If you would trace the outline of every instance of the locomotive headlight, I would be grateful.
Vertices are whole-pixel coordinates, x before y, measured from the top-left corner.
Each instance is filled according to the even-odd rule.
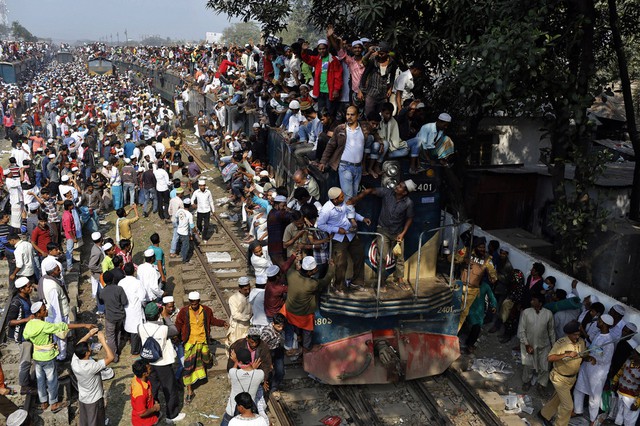
[[[400,181],[396,178],[390,177],[384,177],[381,182],[382,187],[390,189],[394,189]]]
[[[383,167],[382,165],[383,171],[387,176],[391,178],[399,176],[401,173],[401,168],[399,162],[395,161],[386,161],[388,162],[384,162]]]
[[[431,168],[426,171],[426,176],[429,177],[434,177],[435,173],[435,170]]]

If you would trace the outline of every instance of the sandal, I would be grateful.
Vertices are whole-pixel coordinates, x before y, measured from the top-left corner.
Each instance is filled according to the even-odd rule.
[[[69,406],[69,402],[68,401],[64,401],[52,405],[51,408],[53,413],[56,413]]]
[[[37,409],[41,411],[46,411],[49,407],[48,401],[47,403],[42,403],[37,406]]]

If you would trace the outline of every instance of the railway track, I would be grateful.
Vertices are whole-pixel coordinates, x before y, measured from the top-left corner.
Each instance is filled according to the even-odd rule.
[[[308,415],[303,412],[311,409],[311,405],[327,407],[325,412],[334,412],[346,418],[349,424],[365,426],[397,424],[386,415],[389,411],[399,410],[399,416],[411,419],[408,424],[430,424],[446,426],[463,424],[497,426],[504,424],[456,371],[449,369],[442,376],[381,386],[372,390],[363,386],[329,386],[320,384],[305,376],[300,364],[293,363],[287,367],[286,384],[294,383],[291,391],[283,393],[280,398],[270,398],[269,406],[279,425],[284,426],[307,424]],[[205,270],[213,289],[228,316],[229,310],[226,300],[231,293],[225,294],[225,290],[236,289],[236,278],[247,273],[247,247],[240,240],[244,232],[237,224],[223,219],[217,211],[213,217],[219,233],[210,239],[208,244],[199,246],[196,250],[197,257]],[[190,146],[186,145],[185,149],[205,171],[213,167],[202,159],[207,156],[198,144]],[[207,253],[224,248],[230,252],[228,264],[235,268],[223,268],[227,263],[208,263]],[[215,198],[223,196],[227,191],[219,185],[208,185]],[[288,379],[291,367],[298,372],[294,372],[295,379]],[[443,386],[447,389],[444,393],[452,396],[442,398]],[[403,402],[391,404],[384,404],[390,400]],[[214,178],[209,175],[207,181],[215,183]],[[309,398],[300,397],[307,393],[312,393]],[[402,413],[402,403],[407,409]],[[322,417],[319,412],[317,419]],[[309,391],[315,388],[316,392]]]

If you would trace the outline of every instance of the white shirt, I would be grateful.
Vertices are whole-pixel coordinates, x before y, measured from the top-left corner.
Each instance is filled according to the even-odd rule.
[[[104,359],[97,361],[90,358],[85,360],[80,359],[74,354],[72,358],[71,365],[73,371],[77,378],[78,389],[79,393],[78,400],[84,404],[93,404],[103,397],[103,386],[100,372],[106,368]]]
[[[163,169],[157,169],[153,171],[153,172],[157,182],[156,185],[156,190],[162,192],[169,190],[170,180],[168,173]]]
[[[120,174],[117,168],[117,167],[112,166],[111,170],[110,171],[110,180],[111,186],[121,186],[121,179]]]
[[[252,288],[247,301],[251,304],[253,315],[251,319],[251,325],[262,326],[266,326],[269,324],[265,313],[264,307],[265,289],[256,288]]]
[[[414,98],[412,92],[414,85],[413,77],[409,69],[408,69],[397,76],[394,82],[393,93],[396,93],[398,90],[403,92],[401,97],[403,102],[408,99]],[[401,108],[400,104],[397,109]]]
[[[31,243],[21,240],[16,246],[14,253],[15,257],[16,264],[16,268],[20,268],[20,272],[16,275],[21,276],[26,276],[26,277],[34,275],[35,271],[34,266],[34,249]]]
[[[170,341],[168,343],[168,326],[159,324],[155,322],[148,322],[138,325],[138,332],[143,346],[147,338],[151,335],[157,341],[162,351],[162,356],[157,362],[149,363],[152,365],[159,366],[172,365],[177,355],[173,345]]]
[[[145,292],[144,300],[148,302],[156,299],[161,296],[162,296],[163,292],[159,285],[160,275],[156,265],[145,262],[137,267],[137,276]]]
[[[356,164],[360,164],[362,161],[364,150],[364,135],[359,125],[354,131],[347,124],[346,129],[346,139],[345,148],[340,160]]]
[[[125,315],[126,315],[124,327],[128,333],[137,333],[137,326],[144,321],[144,315],[142,305],[142,303],[145,299],[146,293],[140,280],[133,276],[127,276],[120,280],[118,284],[125,292],[127,297],[128,303],[125,307]]]
[[[19,167],[23,167],[23,163],[25,159],[30,159],[30,155],[23,149],[24,145],[23,144],[21,148],[13,148],[11,151],[11,157],[13,157],[16,159],[16,163]]]
[[[191,198],[193,202],[197,204],[197,213],[203,213],[214,212],[215,208],[211,192],[206,188],[204,192],[197,188],[193,193]]]
[[[180,235],[189,235],[190,230],[194,228],[193,215],[188,211],[182,208],[177,211],[176,215],[177,227],[177,233]]]
[[[148,145],[143,148],[143,157],[149,156],[150,160],[153,161],[155,160],[156,156],[156,149],[152,146],[154,145]]]

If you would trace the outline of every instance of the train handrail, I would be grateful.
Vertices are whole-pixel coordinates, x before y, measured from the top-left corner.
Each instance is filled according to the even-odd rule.
[[[378,263],[377,280],[376,303],[376,318],[378,317],[379,309],[380,293],[382,278],[382,273],[383,269],[386,269],[386,263],[383,264],[384,261],[383,256],[383,251],[381,247],[378,247],[378,251],[379,259]],[[386,237],[382,234],[377,232],[359,231],[355,233],[358,235],[373,235],[381,238],[382,245],[379,246],[384,246],[385,241]]]

